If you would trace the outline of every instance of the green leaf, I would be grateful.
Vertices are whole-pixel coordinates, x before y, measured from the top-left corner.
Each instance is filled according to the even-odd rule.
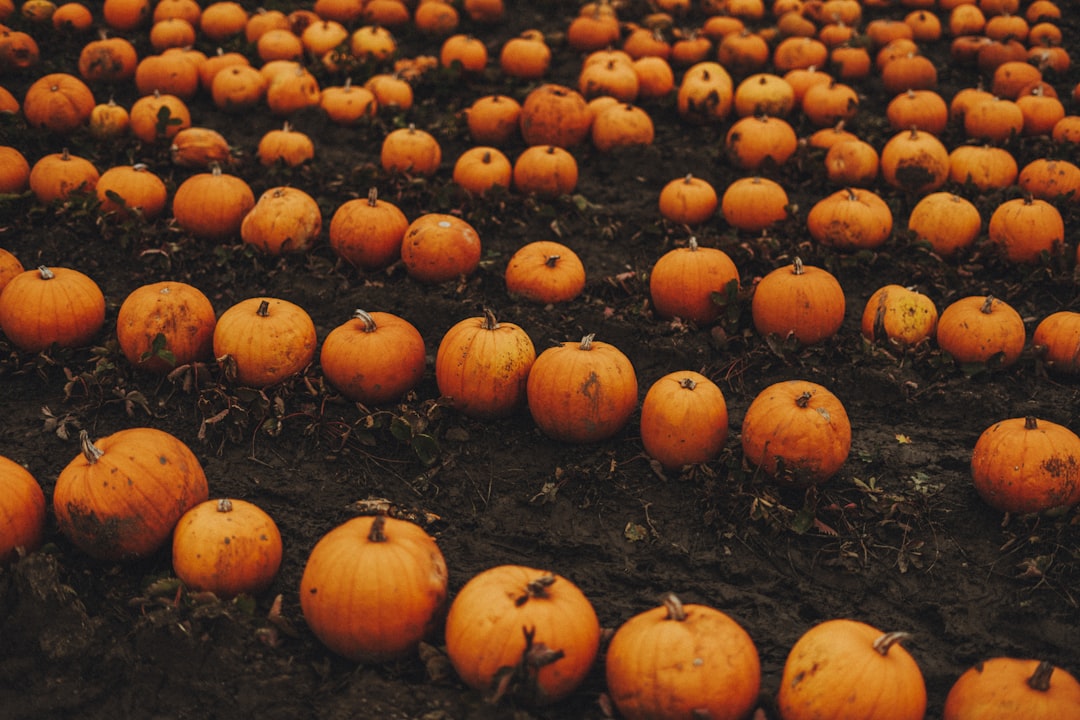
[[[438,460],[440,452],[438,444],[433,436],[426,434],[419,434],[412,438],[412,448],[415,453],[422,464],[429,467],[435,464]]]

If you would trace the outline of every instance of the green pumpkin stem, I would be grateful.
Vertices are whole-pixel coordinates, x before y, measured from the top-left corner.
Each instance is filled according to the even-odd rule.
[[[911,639],[911,633],[900,631],[894,631],[882,635],[875,640],[872,647],[883,656],[887,655],[890,648],[895,644],[903,640]]]
[[[1026,681],[1029,687],[1037,691],[1046,692],[1049,690],[1051,677],[1055,669],[1054,665],[1048,661],[1040,661],[1031,677]]]

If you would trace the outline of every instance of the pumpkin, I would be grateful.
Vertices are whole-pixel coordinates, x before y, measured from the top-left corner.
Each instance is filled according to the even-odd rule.
[[[386,267],[400,257],[402,241],[410,222],[397,205],[378,198],[377,188],[370,188],[367,198],[348,200],[339,206],[332,217],[328,232],[328,240],[331,248],[337,256],[359,269],[370,270]]]
[[[351,319],[331,330],[324,340],[320,354],[320,362],[323,374],[328,382],[350,400],[368,405],[381,405],[398,399],[417,385],[423,377],[426,365],[426,350],[424,341],[418,330],[406,320],[390,313],[365,311],[357,308]]]
[[[392,33],[386,28],[373,25],[367,25],[357,28],[349,37],[349,47],[351,55],[358,60],[379,62],[388,59],[397,52],[397,43]]]
[[[269,83],[265,77],[258,69],[246,64],[233,64],[216,72],[211,79],[209,88],[212,100],[217,108],[229,112],[242,112],[257,106],[265,97]]]
[[[545,41],[543,35],[535,31],[525,31],[520,35],[506,41],[502,46],[499,53],[498,61],[501,71],[509,77],[525,80],[538,80],[546,74],[551,62],[551,50]]]
[[[439,52],[440,64],[443,68],[459,68],[461,72],[474,75],[482,72],[488,64],[488,54],[486,46],[482,40],[474,36],[466,34],[454,34],[444,39]]]
[[[39,548],[44,538],[46,514],[46,501],[43,490],[32,474],[21,465],[6,457],[0,456],[0,568],[16,559],[21,552],[30,552]]]
[[[54,344],[63,348],[83,347],[93,340],[104,325],[105,311],[105,298],[97,284],[89,277],[75,269],[41,266],[36,269],[27,270],[11,278],[0,295],[0,327],[11,343],[24,352],[42,352]]]
[[[741,80],[735,89],[733,97],[733,106],[736,116],[742,117],[761,115],[783,118],[790,114],[795,105],[795,91],[791,84],[781,76],[771,73],[756,73]]]
[[[655,135],[654,125],[648,113],[639,106],[628,104],[618,104],[601,111],[594,119],[590,131],[593,145],[602,152],[610,152],[620,148],[651,146]]]
[[[933,90],[924,90],[908,89],[892,99],[886,108],[886,116],[891,127],[898,131],[914,128],[937,135],[941,134],[947,126],[949,117],[948,107],[943,97]]]
[[[378,104],[374,93],[365,87],[352,85],[351,78],[347,78],[343,85],[327,87],[322,90],[319,105],[326,114],[334,123],[345,126],[352,125],[366,118],[374,117],[378,110]]]
[[[970,200],[949,192],[935,192],[924,196],[918,201],[908,217],[908,229],[914,236],[917,241],[927,243],[935,253],[945,258],[952,258],[957,252],[972,247],[982,228],[982,219],[978,209]]]
[[[183,52],[163,53],[156,55],[150,55],[142,58],[137,64],[134,76],[136,88],[140,95],[149,95],[156,92],[175,96],[184,101],[191,101],[199,87],[198,67]]]
[[[838,122],[851,120],[857,113],[859,106],[859,98],[857,92],[849,85],[830,79],[826,82],[816,82],[809,86],[804,93],[801,105],[804,114],[814,126],[821,128],[835,126]]]
[[[567,150],[556,145],[535,145],[525,149],[514,162],[512,179],[514,188],[522,193],[535,195],[545,198],[551,198],[571,193],[576,187],[579,175],[578,165],[574,156]]]
[[[192,23],[182,18],[174,17],[155,21],[151,27],[149,36],[151,46],[159,52],[163,51],[169,48],[182,48],[194,45],[196,38],[196,30]]]
[[[460,16],[455,6],[445,0],[434,0],[430,2],[419,3],[413,16],[413,24],[418,30],[426,35],[434,37],[446,37],[456,30],[460,22]]]
[[[107,103],[99,103],[92,109],[88,122],[88,128],[91,135],[100,140],[108,140],[120,137],[128,133],[130,126],[130,116],[127,109],[110,99]]]
[[[577,254],[567,246],[553,241],[541,240],[528,243],[517,250],[508,262],[504,275],[507,291],[510,295],[524,298],[529,301],[550,304],[570,301],[579,296],[584,289],[586,280],[585,268]]]
[[[669,221],[689,225],[695,225],[710,219],[718,205],[718,197],[715,189],[708,181],[688,173],[684,177],[669,181],[661,191],[659,198],[659,209],[662,216]]]
[[[785,220],[788,216],[789,201],[783,186],[772,180],[755,175],[738,179],[730,183],[723,193],[720,204],[722,214],[729,225],[743,231],[758,233],[778,222]]]
[[[414,97],[412,87],[408,81],[397,75],[385,73],[378,73],[373,75],[364,83],[364,87],[372,91],[375,96],[380,110],[387,110],[395,112],[406,112],[411,108]]]
[[[263,135],[258,144],[256,154],[261,164],[265,166],[280,164],[290,167],[295,167],[313,159],[315,152],[314,143],[308,135],[294,129],[287,121],[282,128],[268,131]]]
[[[803,380],[777,382],[759,392],[745,412],[741,430],[741,441],[744,457],[749,463],[769,476],[797,486],[822,484],[836,474],[846,461],[851,447],[851,425],[843,404],[833,393],[821,385]]]
[[[178,186],[174,194],[172,206],[174,219],[179,227],[197,238],[209,240],[224,240],[238,235],[244,218],[255,204],[255,197],[249,185],[240,177],[222,172],[219,166],[214,165],[210,172],[196,174],[189,177]]]
[[[611,3],[595,3],[591,11],[586,10],[584,6],[579,14],[570,21],[566,31],[567,44],[574,50],[580,53],[599,50],[616,43],[621,33],[619,22],[613,10],[602,10],[601,7],[612,8]]]
[[[641,407],[640,432],[645,452],[665,469],[676,470],[686,465],[701,464],[715,459],[723,448],[729,432],[727,407],[721,389],[708,378],[696,372],[686,370],[667,374],[655,381],[646,394]]]
[[[579,343],[565,342],[547,349],[538,355],[529,374],[526,391],[529,409],[534,421],[543,433],[556,440],[574,443],[598,442],[612,437],[626,426],[638,403],[638,386],[635,371],[629,359],[616,346],[595,340],[594,335],[588,334]]]
[[[30,164],[22,153],[16,148],[8,146],[0,146],[0,194],[20,194],[27,188],[31,169]]]
[[[752,318],[756,330],[763,336],[774,334],[781,339],[792,337],[802,345],[810,345],[834,336],[842,324],[846,307],[843,290],[834,276],[824,269],[805,265],[797,257],[790,266],[775,269],[757,282],[751,304]]]
[[[901,632],[884,633],[865,623],[849,619],[834,619],[820,623],[803,634],[791,649],[785,663],[776,702],[782,720],[807,720],[825,717],[872,717],[876,720],[922,720],[926,711],[927,697],[924,679],[917,663],[900,643],[909,634]]]
[[[536,357],[535,349],[529,336],[521,327],[513,323],[498,321],[491,309],[486,309],[481,317],[468,318],[457,323],[448,330],[439,343],[435,363],[435,375],[440,394],[449,399],[451,406],[468,417],[490,420],[508,416],[525,401],[527,377]]]
[[[103,37],[89,42],[81,49],[78,61],[78,71],[81,78],[89,83],[108,82],[114,83],[133,79],[138,61],[138,55],[135,46],[127,39],[115,35],[115,37]]]
[[[0,294],[13,277],[23,273],[25,268],[16,256],[7,250],[0,248]]]
[[[781,118],[762,116],[749,116],[738,119],[728,130],[725,140],[725,151],[732,164],[745,170],[757,170],[767,163],[777,166],[783,165],[795,152],[798,146],[798,139],[792,126]]]
[[[1018,166],[1012,154],[1003,148],[986,145],[963,145],[954,149],[949,155],[949,179],[956,184],[970,183],[982,191],[1006,188],[1014,183],[1018,174]]]
[[[976,491],[987,504],[1000,511],[1018,514],[1037,513],[1060,508],[1068,509],[1080,502],[1080,437],[1064,426],[1047,420],[1029,416],[999,421],[982,432],[975,446],[971,461],[971,474]]]
[[[472,274],[478,267],[482,252],[481,239],[471,224],[456,216],[440,213],[426,213],[413,220],[406,229],[401,243],[401,258],[409,276],[422,283],[441,283]]]
[[[882,178],[888,185],[908,192],[924,194],[938,189],[948,180],[950,168],[949,154],[943,143],[935,136],[928,132],[913,129],[898,133],[885,143],[880,154],[880,167]]]
[[[59,473],[53,494],[53,508],[59,531],[82,551],[99,560],[114,562],[148,557],[166,544],[178,521],[190,508],[208,499],[207,480],[199,461],[185,444],[165,431],[144,427],[121,430],[92,443],[85,430],[80,432],[81,453]]]
[[[1063,246],[1065,238],[1064,220],[1055,206],[1044,200],[1025,197],[1004,201],[993,211],[988,224],[988,239],[991,245],[998,248],[1011,263],[1030,263],[1038,261],[1043,255],[1052,255]]]
[[[840,250],[857,250],[878,248],[890,237],[893,225],[893,217],[890,209],[883,199],[871,190],[864,188],[847,188],[838,191],[818,201],[811,209],[806,218],[806,224],[811,236],[822,245]]]
[[[912,289],[895,284],[881,286],[868,299],[861,318],[860,328],[863,336],[872,342],[879,343],[889,342],[901,348],[912,347],[935,335],[938,313],[936,306],[930,298]]]
[[[593,119],[585,99],[578,91],[562,85],[546,83],[530,91],[523,100],[520,121],[521,135],[528,146],[554,146],[566,148],[579,144],[588,137]]]
[[[433,175],[437,170],[442,159],[441,146],[433,135],[410,124],[408,127],[396,129],[387,134],[381,146],[380,161],[382,168],[389,173],[407,173],[425,176]]]
[[[420,527],[408,521],[379,515],[375,517],[359,517],[345,522],[324,535],[313,548],[306,562],[300,585],[300,601],[305,620],[316,637],[332,651],[354,662],[380,662],[403,657],[415,651],[419,643],[433,631],[437,617],[446,602],[448,573],[444,558],[434,539]]]
[[[78,2],[68,2],[58,6],[52,16],[53,27],[59,31],[67,33],[81,33],[90,29],[94,21],[93,15],[87,7]]]
[[[212,340],[216,319],[215,311],[209,300],[200,290],[186,283],[174,281],[164,281],[140,286],[128,294],[120,306],[117,316],[116,329],[118,344],[125,357],[133,366],[156,374],[165,374],[177,367],[197,362],[209,361],[212,356]]]
[[[1080,682],[1065,670],[1047,661],[1006,657],[995,657],[980,662],[960,675],[949,690],[943,709],[943,720],[1057,720],[1075,714],[1080,704]]]
[[[506,143],[518,133],[522,108],[519,102],[508,96],[495,94],[478,98],[465,112],[467,128],[474,142],[480,145],[501,145]]]
[[[453,181],[468,192],[478,195],[482,195],[496,187],[500,187],[508,190],[512,183],[513,169],[508,157],[496,148],[487,146],[475,146],[464,151],[455,163],[453,170]]]
[[[1026,328],[1020,314],[1007,303],[990,295],[982,296],[969,296],[955,300],[942,312],[938,322],[936,337],[939,347],[959,363],[978,363],[995,364],[999,367],[1008,367],[1018,360],[1026,342]]]
[[[856,139],[837,142],[828,148],[824,159],[827,175],[832,182],[846,186],[865,187],[870,186],[877,180],[880,164],[880,159],[876,149],[870,144],[862,140]]]
[[[122,218],[136,214],[148,221],[156,218],[164,211],[168,195],[164,181],[142,164],[114,166],[102,173],[95,186],[95,190],[102,212],[113,213]]]
[[[600,627],[595,611],[588,599],[574,583],[559,574],[518,565],[502,565],[487,569],[471,578],[461,589],[451,604],[446,620],[445,635],[447,654],[456,672],[470,688],[500,696],[509,688],[515,689],[521,698],[537,705],[551,704],[567,697],[584,679],[592,667],[599,649]]]
[[[768,42],[762,34],[752,31],[744,26],[740,31],[728,33],[718,40],[715,57],[718,62],[736,76],[744,76],[762,71],[767,67],[770,54],[770,47]],[[773,63],[776,70],[781,67]]]
[[[638,77],[639,85],[638,100],[644,102],[663,99],[672,94],[675,88],[675,75],[667,59],[657,56],[646,56],[633,60],[633,68]]]
[[[264,99],[267,106],[273,114],[281,117],[288,116],[306,108],[318,106],[321,98],[321,90],[317,78],[303,67],[299,66],[293,70],[287,70],[274,74],[268,83]]]
[[[240,234],[243,242],[271,255],[304,252],[311,248],[321,232],[322,218],[318,204],[309,194],[297,188],[280,186],[266,190],[243,219],[240,228]]]
[[[58,134],[69,134],[86,123],[96,103],[92,91],[82,80],[72,74],[62,73],[48,73],[38,78],[27,88],[22,105],[22,113],[27,123],[32,126],[45,129]]]
[[[234,51],[226,52],[219,47],[217,52],[208,56],[205,61],[199,64],[199,75],[201,87],[205,90],[212,90],[213,82],[220,73],[234,67],[251,67],[251,62],[246,55]],[[260,73],[263,80],[264,88],[268,79]]]
[[[1036,327],[1032,337],[1032,343],[1048,366],[1053,370],[1066,374],[1074,374],[1080,371],[1080,313],[1071,311],[1058,311],[1043,318]]]
[[[261,388],[280,382],[298,373],[310,364],[314,358],[317,343],[315,326],[307,312],[299,306],[286,300],[262,297],[252,297],[234,304],[219,317],[212,339],[214,356],[221,362],[228,362],[227,375],[235,370],[235,380],[242,385]]]
[[[152,6],[150,0],[105,0],[102,7],[103,19],[110,28],[121,31],[131,31],[137,29],[152,17]]]
[[[1046,158],[1038,158],[1027,164],[1019,173],[1018,182],[1020,188],[1035,198],[1052,202],[1063,198],[1073,202],[1080,202],[1080,166],[1065,160],[1054,160]]]
[[[196,0],[159,0],[153,9],[152,18],[154,23],[170,18],[182,18],[194,26],[198,25],[202,9]]]
[[[620,625],[611,639],[605,655],[605,674],[608,692],[620,715],[627,720],[648,720],[654,718],[707,717],[713,720],[744,720],[757,705],[761,674],[758,652],[749,634],[727,614],[708,606],[697,604],[684,604],[672,593],[663,596],[661,606],[637,614]]]
[[[203,127],[186,127],[173,136],[169,151],[171,162],[182,167],[209,170],[215,163],[222,167],[233,161],[232,150],[224,136],[214,130]]]
[[[640,86],[639,78],[634,69],[632,57],[619,50],[600,50],[590,55],[584,62],[578,77],[578,91],[588,100],[601,96],[610,96],[622,103],[633,103],[638,97]]]
[[[973,102],[966,110],[963,120],[963,126],[968,138],[993,143],[1002,143],[1022,133],[1024,125],[1023,113],[1020,108],[1014,101],[994,96],[990,99]]]
[[[32,165],[28,178],[28,186],[40,203],[47,204],[56,201],[66,201],[73,195],[93,193],[100,176],[95,166],[87,159],[73,155],[65,149],[61,152],[43,155]]]
[[[201,33],[214,42],[221,42],[245,32],[248,19],[248,12],[241,4],[232,0],[219,0],[205,6],[200,17],[199,26]]]
[[[174,571],[189,591],[213,593],[220,598],[229,599],[241,594],[256,595],[267,589],[276,577],[282,558],[282,540],[277,525],[267,513],[254,504],[243,500],[224,498],[202,502],[189,510],[179,519],[173,534],[172,561]]]
[[[134,101],[129,111],[129,127],[131,134],[144,143],[150,144],[173,139],[175,135],[192,124],[190,110],[183,100],[175,95],[154,91],[153,94],[143,96]]]
[[[386,27],[398,27],[407,24],[410,20],[410,14],[409,7],[401,0],[368,0],[363,6],[360,16],[365,22]]]
[[[739,273],[734,263],[726,253],[716,248],[701,248],[695,238],[691,238],[686,248],[676,248],[667,252],[656,262],[649,276],[650,297],[654,310],[658,316],[665,318],[678,318],[703,325],[716,321],[733,292],[739,288]]]

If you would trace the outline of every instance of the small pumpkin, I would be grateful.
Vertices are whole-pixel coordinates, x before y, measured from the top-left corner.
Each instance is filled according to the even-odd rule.
[[[998,422],[983,431],[975,445],[971,461],[971,474],[976,491],[987,504],[1000,511],[1019,514],[1035,513],[1058,509],[1068,509],[1080,502],[1080,437],[1064,426],[1047,420],[1029,416],[1022,418],[1012,418]]]
[[[807,229],[815,240],[825,246],[847,251],[879,248],[890,237],[893,225],[892,211],[882,198],[871,190],[864,188],[845,188],[821,199],[812,207],[806,218]]]
[[[244,218],[255,204],[254,195],[249,185],[241,177],[222,172],[220,166],[214,165],[210,171],[190,176],[179,185],[174,194],[172,205],[174,219],[181,228],[197,238],[209,240],[222,240],[238,235]]]
[[[868,299],[861,318],[860,328],[863,336],[870,341],[878,343],[889,342],[901,348],[913,347],[935,336],[938,316],[937,308],[931,299],[913,289],[894,284],[888,284],[875,291]]]
[[[877,179],[880,166],[880,158],[874,146],[862,140],[855,139],[840,141],[830,146],[826,152],[824,163],[828,177],[833,182],[844,186],[866,187],[871,186]]]
[[[78,60],[78,70],[81,78],[89,83],[126,81],[133,79],[138,60],[138,54],[134,45],[125,38],[117,36],[109,37],[103,36],[89,42],[81,49]]]
[[[203,127],[186,127],[173,136],[170,148],[170,160],[180,167],[210,170],[214,163],[224,167],[233,161],[232,150],[227,140],[217,131]]]
[[[1068,311],[1058,311],[1043,318],[1036,327],[1032,337],[1032,343],[1048,366],[1053,370],[1066,374],[1074,374],[1080,371],[1080,312]]]
[[[179,366],[212,360],[212,339],[216,321],[216,314],[210,301],[200,290],[186,283],[174,281],[164,281],[140,286],[126,296],[117,313],[116,332],[119,346],[126,358],[133,366],[153,373],[164,374]]]
[[[792,337],[802,345],[810,345],[834,336],[842,326],[846,305],[843,291],[835,276],[823,269],[804,265],[799,257],[790,266],[774,269],[757,283],[751,303],[752,319],[756,330],[763,336],[774,334],[781,339]]]
[[[472,274],[477,269],[481,256],[481,239],[473,226],[457,216],[440,213],[425,213],[412,221],[406,230],[401,245],[401,259],[409,276],[422,283],[441,283]]]
[[[1018,174],[1018,166],[1012,154],[1003,148],[986,145],[963,145],[955,148],[949,155],[949,180],[958,184],[970,183],[983,192],[1006,188],[1014,183]]]
[[[593,120],[585,99],[578,91],[562,85],[546,83],[530,91],[523,101],[520,119],[520,132],[527,145],[534,146],[555,146],[567,149],[587,139]]]
[[[27,190],[31,168],[29,163],[21,151],[14,147],[6,146],[0,146],[0,194],[19,194]]]
[[[638,403],[638,383],[632,363],[617,347],[594,339],[594,334],[584,336],[579,343],[565,342],[545,350],[539,354],[529,374],[526,390],[528,406],[535,423],[548,437],[565,442],[580,443],[598,442],[612,437],[626,426]]]
[[[689,225],[696,225],[710,219],[718,206],[718,196],[713,185],[706,180],[688,173],[684,177],[669,181],[661,191],[659,198],[659,209],[662,216],[669,221]]]
[[[306,134],[297,130],[286,122],[282,128],[268,131],[263,135],[258,144],[256,154],[261,164],[265,166],[274,165],[280,163],[289,167],[296,167],[312,159],[315,154],[315,147],[311,138]]]
[[[513,296],[521,297],[529,301],[550,304],[570,301],[579,296],[584,289],[586,281],[586,273],[583,263],[574,251],[561,243],[545,240],[529,242],[517,250],[508,262],[504,275],[507,292]]]
[[[327,381],[350,400],[368,405],[381,405],[398,399],[414,388],[422,379],[426,365],[426,350],[424,341],[418,330],[408,321],[394,314],[382,312],[368,312],[357,308],[349,320],[330,331],[323,343],[320,353],[320,365]]]
[[[1028,720],[1056,720],[1074,715],[1080,704],[1080,682],[1065,670],[1047,661],[1006,657],[995,657],[980,662],[967,670],[954,682],[947,695],[943,710],[943,720],[1008,720],[1022,717]]]
[[[1020,314],[1007,303],[991,295],[981,296],[969,296],[955,300],[944,309],[939,318],[936,337],[939,347],[959,363],[992,363],[999,367],[1008,367],[1018,360],[1026,342],[1026,328]]]
[[[348,77],[342,86],[331,86],[322,89],[319,105],[329,118],[338,125],[349,126],[376,115],[378,111],[378,102],[374,94],[370,89],[352,84]]]
[[[216,500],[207,500],[191,508],[179,520],[173,533],[172,550],[172,565],[177,576],[190,591],[211,592],[222,599],[229,599],[241,594],[256,595],[266,590],[276,577],[282,558],[282,541],[279,529],[270,515],[253,503],[238,499],[223,498]]]
[[[573,582],[557,574],[520,565],[503,565],[490,568],[472,577],[462,588],[452,602],[446,619],[445,634],[447,654],[454,668],[465,684],[479,691],[501,695],[507,687],[516,685],[522,698],[537,705],[546,705],[567,697],[584,679],[592,667],[599,649],[600,627],[595,611],[588,599]]]
[[[571,193],[576,187],[579,175],[578,165],[574,155],[564,148],[554,145],[536,145],[525,148],[513,164],[513,187],[521,193],[536,195],[545,198],[551,198]]]
[[[0,294],[11,279],[25,271],[25,269],[20,260],[12,253],[6,249],[0,248]]]
[[[453,168],[453,181],[465,190],[476,195],[482,195],[496,187],[500,187],[508,190],[512,183],[513,167],[506,155],[496,148],[488,146],[477,146],[468,149],[459,156]]]
[[[928,243],[933,251],[944,258],[952,258],[957,252],[972,247],[982,228],[982,218],[978,209],[970,200],[950,192],[938,191],[924,196],[918,201],[908,217],[907,227],[917,241]]]
[[[787,194],[782,185],[773,180],[756,175],[749,177],[739,178],[728,185],[723,194],[720,205],[725,221],[733,227],[746,232],[759,233],[773,225],[788,218],[789,202]]]
[[[122,137],[130,131],[130,115],[127,109],[120,105],[110,98],[109,102],[96,104],[88,118],[88,128],[91,135],[100,140],[107,140]]]
[[[407,173],[425,176],[433,175],[437,171],[442,159],[441,146],[433,135],[411,124],[407,127],[396,129],[387,134],[381,146],[380,161],[382,168],[389,173]]]
[[[219,317],[213,336],[213,352],[219,362],[230,362],[235,370],[235,380],[242,385],[261,388],[280,382],[298,373],[310,364],[314,358],[317,343],[315,326],[307,312],[298,305],[282,299],[259,297],[252,297],[234,304]]]
[[[144,426],[122,430],[92,442],[85,430],[80,432],[81,452],[59,473],[53,494],[53,509],[60,532],[85,553],[99,560],[114,562],[148,557],[167,543],[180,517],[192,507],[208,499],[207,479],[197,458],[183,442],[164,431]]]
[[[822,484],[835,475],[847,460],[851,446],[851,424],[843,404],[832,392],[819,384],[803,380],[777,382],[760,391],[745,412],[741,430],[741,442],[745,460],[768,475],[798,486]]]
[[[684,73],[676,92],[676,105],[678,114],[685,120],[699,124],[709,124],[723,121],[731,112],[734,100],[734,89],[732,77],[721,63],[712,61],[701,61],[689,67]]]
[[[499,53],[498,61],[501,71],[507,76],[524,80],[538,80],[546,74],[551,62],[551,50],[541,33],[534,31],[525,31],[520,35],[506,41],[502,46]]]
[[[32,474],[21,465],[6,457],[0,456],[0,567],[6,566],[22,552],[31,552],[41,546],[44,537],[46,514],[46,501],[43,490]]]
[[[240,113],[254,108],[265,98],[269,83],[265,76],[256,68],[244,63],[234,63],[221,69],[212,76],[209,89],[214,105],[223,111]]]
[[[95,166],[87,159],[71,154],[65,148],[62,152],[43,155],[32,165],[28,178],[28,187],[39,202],[45,204],[57,201],[67,201],[72,195],[83,194],[93,194],[100,176]]]
[[[329,245],[336,255],[360,270],[372,270],[386,267],[400,257],[402,241],[409,226],[409,221],[397,205],[378,197],[377,189],[372,187],[366,198],[349,200],[339,206],[332,217],[328,231]]]
[[[663,596],[661,606],[635,615],[620,625],[611,639],[605,655],[605,674],[608,692],[621,717],[631,720],[703,716],[715,720],[741,720],[748,717],[757,704],[761,677],[760,660],[752,638],[733,618],[707,605],[682,603],[673,593]]]
[[[687,247],[669,250],[656,262],[649,276],[650,297],[654,310],[660,318],[678,318],[703,325],[717,321],[727,301],[739,288],[739,273],[734,263],[726,253],[716,248],[700,247],[695,238],[690,238]]]
[[[1080,166],[1066,160],[1055,160],[1047,158],[1038,158],[1027,164],[1020,172],[1017,179],[1020,188],[1035,198],[1052,202],[1064,199],[1073,202],[1080,202]]]
[[[185,101],[176,95],[154,91],[153,94],[145,95],[134,101],[129,111],[129,128],[132,135],[144,143],[151,144],[172,140],[176,134],[185,128],[191,127],[192,123],[190,110]]]
[[[1061,249],[1065,240],[1065,227],[1062,215],[1054,205],[1044,200],[1028,197],[1005,200],[993,211],[988,224],[988,239],[991,245],[1000,249],[1006,259],[1015,263],[1030,263],[1038,261],[1044,254],[1048,256]]]
[[[168,197],[168,192],[164,181],[143,164],[113,166],[102,173],[95,186],[95,191],[102,211],[114,214],[121,218],[126,218],[136,214],[148,221],[155,219],[164,211]]]
[[[888,185],[909,192],[924,194],[938,189],[948,180],[950,168],[949,152],[938,138],[929,132],[913,129],[899,132],[884,144],[880,155],[880,167],[882,178]]]
[[[732,164],[745,170],[758,170],[767,164],[776,166],[780,166],[787,162],[794,154],[798,146],[798,139],[793,127],[785,120],[781,118],[764,116],[749,116],[738,119],[729,129],[725,138],[725,151]]]
[[[655,381],[646,394],[641,407],[640,428],[642,442],[646,453],[667,470],[677,470],[686,465],[701,464],[715,459],[724,447],[729,433],[726,401],[719,387],[707,377],[697,372],[686,370],[667,374]]]
[[[322,216],[317,201],[299,188],[280,186],[266,190],[243,219],[240,228],[240,235],[243,242],[271,255],[286,253],[301,253],[310,249],[319,236],[322,226]]]
[[[419,643],[433,631],[437,617],[446,602],[448,574],[444,558],[434,539],[419,526],[408,521],[380,515],[373,517],[358,517],[341,524],[322,537],[312,550],[305,565],[299,589],[301,607],[307,624],[319,640],[335,653],[355,662],[381,662],[406,656],[415,651]]]
[[[71,268],[41,266],[36,269],[27,270],[11,278],[0,295],[0,327],[11,343],[24,352],[39,352],[47,350],[54,344],[63,348],[83,347],[93,340],[104,325],[105,311],[105,298],[98,285],[87,275]]]
[[[872,717],[876,720],[923,720],[927,702],[925,682],[917,663],[900,643],[910,635],[903,632],[884,633],[865,623],[850,619],[832,619],[816,625],[802,635],[791,649],[786,660],[776,701],[782,720],[807,720],[824,717]]]
[[[654,123],[647,111],[636,105],[625,103],[611,106],[597,114],[592,123],[590,132],[593,145],[602,152],[611,152],[621,148],[642,147],[652,145],[655,135]]]

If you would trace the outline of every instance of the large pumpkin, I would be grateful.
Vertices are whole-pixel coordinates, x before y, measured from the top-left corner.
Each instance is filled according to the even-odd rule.
[[[27,270],[10,279],[0,297],[0,327],[11,342],[24,352],[40,352],[55,344],[60,347],[80,347],[89,343],[103,327],[105,316],[105,298],[97,283],[76,269],[42,266],[36,269]]]
[[[978,493],[992,507],[1006,512],[1029,513],[1070,507],[1080,502],[1080,438],[1065,426],[1028,416],[1000,421],[985,430],[976,442],[971,461],[972,478]]]
[[[435,362],[435,371],[439,392],[449,399],[455,409],[467,416],[483,419],[493,419],[509,415],[525,401],[527,379],[536,357],[534,346],[528,334],[519,326],[513,323],[497,321],[493,312],[485,308],[483,316],[462,320],[451,327],[440,341]]]
[[[216,314],[208,298],[198,289],[185,283],[165,281],[142,286],[131,292],[122,303],[118,312],[116,330],[118,343],[127,360],[135,366],[155,373],[164,374],[179,366],[211,359],[213,334],[216,323]]]
[[[917,663],[899,643],[907,633],[883,633],[870,625],[850,619],[834,619],[819,624],[810,629],[794,644],[786,660],[776,701],[781,720],[819,720],[823,718],[873,718],[877,720],[922,720],[925,714],[927,699],[925,683]]]
[[[978,663],[966,671],[957,679],[947,695],[943,711],[943,720],[1062,720],[1076,717],[1080,711],[1080,682],[1065,670],[1045,661],[1004,657],[995,657]]]
[[[599,648],[600,636],[599,621],[589,600],[574,583],[557,574],[519,565],[502,565],[485,570],[468,581],[452,602],[446,621],[445,636],[447,654],[461,679],[474,689],[499,695],[509,689],[516,689],[524,699],[540,704],[555,702],[567,696],[580,684],[592,667]]]
[[[410,522],[380,515],[349,520],[327,533],[313,548],[306,563],[300,585],[300,602],[305,619],[315,636],[334,652],[355,662],[380,662],[408,655],[430,634],[447,596],[447,566],[435,540],[420,527]]]
[[[207,480],[199,461],[182,441],[161,430],[140,427],[122,430],[92,443],[85,431],[80,432],[81,452],[59,473],[53,495],[53,507],[59,529],[71,542],[92,557],[106,561],[118,561],[148,557],[166,543],[180,517],[193,506],[208,499]]]
[[[719,387],[707,377],[697,372],[687,370],[670,373],[656,380],[646,394],[641,407],[640,428],[642,443],[647,454],[667,469],[678,469],[685,465],[703,463],[713,459],[720,453],[727,439],[729,431],[726,401]]]
[[[534,421],[545,434],[555,439],[570,442],[596,442],[610,438],[625,426],[637,405],[638,387],[635,371],[629,359],[614,345],[594,340],[594,335],[588,334],[579,343],[565,342],[545,350],[537,357],[529,374],[526,390],[528,405]]]
[[[0,456],[0,568],[13,560],[21,549],[28,552],[37,549],[41,544],[44,535],[46,515],[46,500],[41,487],[31,473],[22,466],[6,457]]]
[[[357,308],[351,319],[330,331],[324,340],[320,354],[320,363],[325,379],[349,399],[366,404],[377,405],[397,400],[419,383],[426,367],[426,350],[423,338],[415,327],[405,319],[390,313],[365,311]]]
[[[740,720],[748,717],[757,703],[761,676],[758,652],[751,637],[735,620],[719,610],[700,604],[683,604],[674,594],[664,596],[662,606],[635,615],[620,626],[612,637],[606,653],[605,669],[608,691],[621,716],[629,720],[706,717],[712,720]]]
[[[274,298],[255,297],[238,302],[223,313],[216,324],[213,336],[213,349],[215,357],[222,362],[230,362],[234,365],[236,379],[240,384],[262,388],[284,380],[301,371],[314,359],[317,341],[316,330],[311,318],[303,308],[288,301]]]
[[[832,477],[846,461],[851,447],[851,425],[844,406],[834,394],[822,386],[804,379],[777,382],[761,391],[746,410],[742,424],[741,441],[745,459],[769,475],[800,485],[822,483]]]

